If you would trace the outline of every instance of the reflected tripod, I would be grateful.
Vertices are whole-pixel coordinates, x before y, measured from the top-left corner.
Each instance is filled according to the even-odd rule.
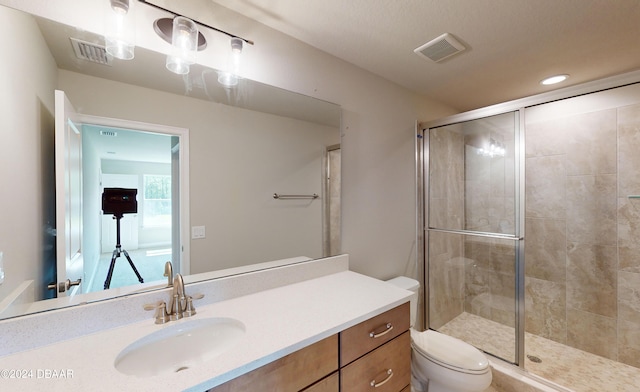
[[[136,268],[131,258],[126,250],[122,249],[121,245],[120,230],[120,221],[124,214],[114,214],[114,219],[116,219],[116,230],[117,240],[116,247],[113,251],[111,261],[108,272],[107,277],[104,284],[104,289],[109,289],[115,265],[116,260],[123,252],[130,265],[137,277],[140,283],[144,283],[143,279]]]
[[[114,188],[105,188],[102,197],[102,209],[104,214],[112,214],[116,220],[116,247],[112,254],[111,261],[106,279],[104,285],[104,289],[109,289],[115,265],[116,260],[123,252],[131,267],[135,273],[140,283],[144,283],[143,279],[136,268],[127,251],[121,248],[120,221],[125,213],[137,213],[137,202],[136,197],[137,193],[137,189]]]

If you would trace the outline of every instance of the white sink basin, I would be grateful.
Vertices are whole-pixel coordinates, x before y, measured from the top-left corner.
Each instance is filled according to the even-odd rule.
[[[237,320],[229,318],[207,318],[201,319],[173,321],[159,330],[140,339],[123,349],[116,358],[114,365],[117,370],[125,374],[146,377],[181,371],[196,366],[201,363],[212,359],[218,355],[230,349],[241,339],[245,332],[245,325]]]

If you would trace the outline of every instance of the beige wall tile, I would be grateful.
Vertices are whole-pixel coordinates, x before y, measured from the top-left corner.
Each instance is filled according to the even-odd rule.
[[[525,325],[526,331],[561,343],[566,343],[567,323],[566,316],[566,288],[564,283],[559,283],[526,277],[525,280],[525,296],[526,318]]]
[[[616,152],[617,148],[616,131],[616,110],[612,109],[573,116],[566,119],[569,123],[566,130],[567,156],[567,175],[600,174],[610,174],[616,172]]]
[[[465,210],[465,228],[471,230],[481,230],[488,231],[491,226],[490,190],[490,185],[488,182],[480,181],[466,181],[465,186],[466,197]]]
[[[640,105],[634,105],[618,109],[618,161],[619,183],[619,196],[623,197],[640,194],[640,155],[638,152],[640,151]]]
[[[568,176],[566,184],[566,197],[567,213],[566,217],[567,227],[567,241],[590,244],[609,245],[616,246],[617,240],[616,215],[617,211],[616,188],[616,174],[607,175],[592,175]]]
[[[565,155],[557,155],[553,156],[549,156],[530,158],[526,158],[526,179],[525,200],[526,217],[561,219],[565,219],[566,212],[565,191],[566,178],[565,159]]]
[[[552,121],[548,121],[531,124],[527,124],[525,131],[525,154],[527,158],[545,156],[565,154],[567,147],[567,141],[568,129],[570,122],[563,118]]]
[[[430,327],[438,328],[450,321],[464,311],[465,262],[467,262],[462,256],[462,236],[443,233],[431,233],[430,238],[429,271],[429,307]]]
[[[464,177],[464,137],[460,134],[449,130],[445,127],[431,130],[429,139],[430,187],[430,196],[437,198],[449,197],[452,195],[462,195],[461,181]]]
[[[630,199],[626,197],[620,197],[618,200],[618,245],[622,247],[640,249],[640,199]]]
[[[618,273],[618,311],[620,319],[632,322],[640,325],[640,274],[620,271]]]
[[[640,247],[635,248],[624,246],[620,246],[618,250],[618,256],[619,260],[618,269],[621,271],[640,273]]]
[[[473,270],[468,270],[465,276],[465,294],[464,311],[487,319],[492,320],[491,314],[492,302],[490,284],[490,270],[485,270],[471,269]]]
[[[438,266],[434,268],[430,268],[430,274],[429,279],[430,289],[429,293],[430,297],[429,315],[431,327],[438,328],[450,321],[464,311],[464,298],[463,294],[464,286],[464,269],[458,267],[451,263],[451,260],[445,260],[440,257],[435,259]]]
[[[619,357],[618,360],[626,364],[640,368],[640,323],[622,320],[618,320],[618,353]]]
[[[617,314],[617,252],[616,247],[569,243],[567,247],[567,307],[614,318]]]
[[[526,276],[546,280],[557,282],[564,282],[566,278],[566,225],[564,220],[527,218],[525,221],[525,262]]]
[[[567,344],[578,349],[612,359],[617,360],[617,339],[616,320],[613,318],[606,317],[583,311],[574,309],[567,309]]]
[[[490,249],[492,270],[515,275],[515,257],[516,251],[514,242],[509,240],[500,240],[494,239]]]
[[[465,257],[468,261],[465,265],[465,311],[508,326],[514,326],[515,292],[515,249],[513,241],[502,240],[478,237],[466,237],[465,242]]]

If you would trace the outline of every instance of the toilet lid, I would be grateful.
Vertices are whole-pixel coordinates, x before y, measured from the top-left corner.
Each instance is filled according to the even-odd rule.
[[[420,354],[445,366],[463,372],[475,373],[484,371],[488,368],[489,364],[487,357],[476,348],[467,343],[460,340],[438,332],[431,330],[420,332],[412,330],[411,335],[414,349]]]

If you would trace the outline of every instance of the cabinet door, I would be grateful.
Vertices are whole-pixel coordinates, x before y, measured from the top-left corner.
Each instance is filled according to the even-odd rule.
[[[327,338],[261,367],[212,389],[208,392],[253,392],[257,391],[284,392],[296,392],[301,390],[334,372],[338,369],[338,335],[333,335]]]
[[[350,392],[371,391],[375,389],[378,392],[398,392],[410,384],[411,366],[411,357],[410,334],[407,330],[401,335],[341,369],[340,390]]]

